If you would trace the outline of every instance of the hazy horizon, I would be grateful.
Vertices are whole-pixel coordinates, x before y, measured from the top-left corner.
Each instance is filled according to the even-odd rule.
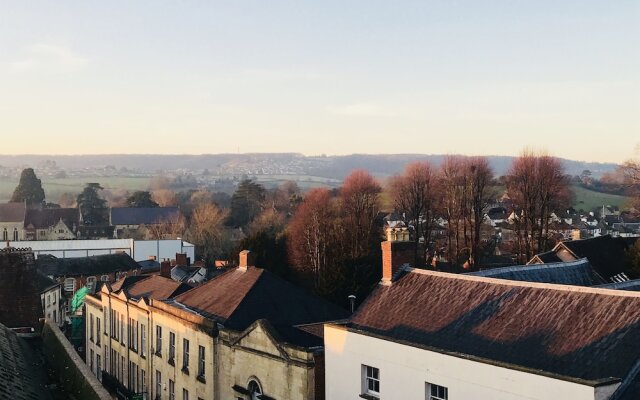
[[[161,1],[86,3],[37,1],[0,4],[0,131],[3,137],[0,154],[174,154],[299,153],[307,155],[390,154],[447,154],[515,156],[527,146],[567,159],[619,163],[638,154],[635,146],[640,142],[640,3],[635,1],[601,2],[595,0],[558,2],[456,1],[366,1],[296,1],[181,2]]]

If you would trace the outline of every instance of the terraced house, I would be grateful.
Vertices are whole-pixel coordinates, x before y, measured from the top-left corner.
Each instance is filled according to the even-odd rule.
[[[144,279],[130,285],[126,279],[122,284],[104,288],[100,298],[87,300],[87,361],[97,375],[101,374],[104,383],[121,393],[121,398],[131,398],[136,392],[150,399],[174,400],[223,399],[263,399],[324,400],[324,358],[322,328],[324,322],[341,320],[348,315],[345,311],[279,278],[267,271],[253,266],[249,252],[243,251],[240,257],[240,265],[195,288],[182,292],[184,285],[173,281],[175,291],[162,284],[164,291],[143,289],[149,282]],[[110,349],[95,344],[98,331],[96,324],[102,325],[102,339],[108,338]],[[128,311],[121,307],[128,304]],[[98,353],[101,360],[94,359]]]

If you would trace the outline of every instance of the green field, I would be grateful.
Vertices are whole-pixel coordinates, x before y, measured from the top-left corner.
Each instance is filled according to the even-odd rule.
[[[588,211],[598,207],[602,207],[604,205],[617,206],[623,208],[630,199],[626,196],[622,196],[597,192],[578,186],[572,186],[572,189],[575,194],[575,203],[574,207],[578,210],[582,209]]]
[[[86,183],[91,182],[98,182],[106,189],[125,189],[130,191],[147,189],[149,182],[151,178],[145,177],[83,177],[79,178],[48,179],[44,178],[42,181],[47,201],[56,203],[63,193],[69,193],[75,196],[81,192]],[[10,180],[0,180],[0,202],[7,202],[10,198],[18,182]]]

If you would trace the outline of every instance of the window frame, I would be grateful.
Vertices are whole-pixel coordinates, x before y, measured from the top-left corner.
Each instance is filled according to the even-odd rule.
[[[378,398],[380,397],[380,369],[369,365],[362,364],[361,368],[362,390],[362,394]]]
[[[448,387],[443,386],[433,383],[425,382],[425,400],[448,400]],[[443,390],[441,394],[439,391],[439,388]],[[435,396],[432,389],[436,390]]]

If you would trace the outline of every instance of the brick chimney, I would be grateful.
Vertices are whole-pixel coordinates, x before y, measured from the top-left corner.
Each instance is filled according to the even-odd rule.
[[[238,269],[245,270],[246,272],[247,268],[247,267],[254,266],[254,258],[252,253],[248,250],[244,250],[239,253],[239,264]]]
[[[176,261],[176,265],[179,266],[189,266],[190,262],[189,258],[188,258],[186,253],[176,253],[175,259]]]
[[[397,274],[404,265],[413,266],[415,259],[415,243],[408,241],[385,241],[381,243],[382,253],[382,284],[390,285],[397,276]]]
[[[161,262],[160,269],[160,276],[171,279],[171,272],[172,266],[170,261],[166,260],[165,260]]]

